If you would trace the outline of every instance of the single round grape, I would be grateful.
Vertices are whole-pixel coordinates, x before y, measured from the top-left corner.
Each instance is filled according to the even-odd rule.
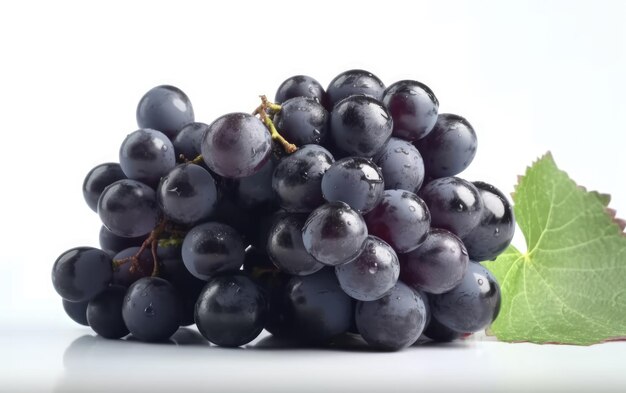
[[[318,145],[305,145],[294,153],[282,159],[274,171],[272,181],[272,187],[279,199],[280,206],[288,212],[310,212],[325,203],[321,187],[323,176],[334,162],[333,156],[324,148]]]
[[[199,331],[209,341],[220,346],[229,347],[236,347],[244,345],[256,338],[264,328],[267,316],[267,299],[265,293],[249,278],[241,273],[218,276],[211,280],[202,291],[196,304],[195,311],[195,320]]]
[[[360,213],[366,213],[374,208],[379,202],[382,196],[384,189],[384,180],[379,168],[370,160],[362,157],[348,157],[333,163],[324,174],[321,184],[322,193],[325,199],[330,202],[341,201],[347,203],[352,208]]]
[[[479,264],[471,262],[468,267],[467,271],[459,285],[448,292],[430,297],[433,316],[442,324],[451,329],[463,333],[472,333],[480,331],[487,327],[496,319],[500,309],[501,299],[500,288],[496,280],[490,272]]]
[[[114,285],[99,294],[89,302],[87,309],[87,318],[92,329],[99,335],[105,338],[112,339],[122,338],[130,333],[124,322],[122,315],[122,307],[126,293],[126,288]]]
[[[393,122],[390,114],[380,101],[368,96],[358,95],[345,98],[334,106],[330,116],[330,134],[336,146],[351,156],[372,157],[377,153],[390,138],[393,128]]]
[[[435,342],[444,343],[451,342],[460,338],[462,334],[451,329],[440,323],[432,314],[429,322],[424,330],[423,335]]]
[[[193,122],[184,126],[172,141],[173,146],[176,154],[176,158],[179,158],[181,154],[188,160],[192,160],[201,154],[201,146],[203,137],[209,126],[207,124],[199,122]]]
[[[399,189],[417,193],[422,185],[425,178],[425,170],[422,156],[416,147],[409,142],[392,136],[374,158],[374,163],[380,167],[384,179],[385,189]]]
[[[439,103],[431,89],[427,86],[419,82],[410,80],[404,80],[395,83],[388,87],[385,92],[382,101],[392,115],[394,128],[393,135],[400,138],[410,141],[415,141],[425,137],[431,132],[437,120]]]
[[[400,265],[396,253],[391,246],[379,238],[371,235],[366,239],[364,248],[360,255],[351,262],[334,267],[341,287],[347,295],[357,300],[366,301],[371,301],[379,299],[385,295],[397,282],[400,272]]]
[[[319,262],[307,252],[304,246],[302,238],[302,230],[307,219],[307,215],[289,214],[285,214],[276,219],[270,229],[267,244],[267,253],[275,265],[282,271],[289,274],[302,276],[311,274],[320,270],[324,265]]]
[[[112,260],[104,251],[90,247],[77,247],[66,251],[59,256],[53,265],[51,277],[53,286],[58,294],[64,299],[73,302],[81,302],[90,300],[96,295],[102,291],[110,284],[112,277]]]
[[[348,205],[342,202],[332,202],[319,207],[309,215],[302,230],[303,243],[306,250],[318,261],[327,265],[334,266],[349,262],[358,256],[363,249],[368,234],[365,222],[361,216]]]
[[[131,247],[140,246],[147,237],[148,236],[128,237],[122,237],[115,234],[108,229],[102,224],[99,234],[99,240],[100,248],[104,251],[113,256],[121,251]]]
[[[171,283],[178,292],[182,300],[182,304],[180,326],[188,326],[194,324],[195,305],[206,282],[195,277],[187,270],[180,256],[176,259],[162,259],[160,273],[161,277]]]
[[[380,79],[368,71],[355,69],[343,72],[334,78],[330,83],[327,89],[327,93],[329,98],[329,108],[333,108],[338,102],[352,95],[365,95],[370,96],[377,100],[381,101],[386,87]]]
[[[283,137],[292,143],[298,146],[309,144],[320,144],[325,137],[328,129],[329,118],[329,114],[322,104],[314,99],[303,97],[295,97],[285,101],[281,106],[281,110],[275,115],[274,122],[276,127]]]
[[[393,351],[408,347],[418,339],[424,329],[427,317],[427,312],[425,301],[419,293],[399,281],[385,296],[377,300],[369,302],[357,302],[356,311],[356,322],[359,333],[368,344],[379,349]]]
[[[422,154],[427,175],[431,178],[436,178],[454,176],[460,173],[467,168],[475,157],[477,146],[477,138],[474,130],[468,121],[464,118],[460,116],[452,114],[439,114],[435,125],[432,131],[425,137],[416,142],[417,147]]]
[[[62,299],[63,308],[67,315],[75,322],[81,325],[85,326],[89,326],[86,313],[88,301],[76,302],[72,302],[65,299]]]
[[[270,158],[255,174],[245,177],[233,179],[224,179],[220,186],[220,191],[223,191],[227,197],[236,203],[236,205],[247,209],[253,209],[257,211],[270,211],[275,210],[276,198],[272,185],[272,179],[275,168],[277,165],[277,160]]]
[[[128,135],[123,142],[120,148],[119,157],[121,167],[125,175],[130,179],[136,180],[151,186],[156,186],[162,176],[166,175],[176,164],[176,157],[174,148],[171,142],[166,135],[159,131],[151,129],[139,129]]]
[[[209,168],[221,176],[229,178],[236,178],[250,176],[257,172],[270,157],[271,149],[271,137],[269,131],[259,119],[249,114],[243,113],[232,113],[220,117],[209,125],[202,141],[201,150],[204,161]]]
[[[126,179],[126,176],[118,163],[105,163],[96,166],[88,173],[84,180],[82,188],[84,198],[87,204],[93,211],[97,211],[97,203],[100,196],[106,187],[118,180]]]
[[[186,235],[183,242],[182,251],[182,258],[186,267],[192,275],[202,280],[208,281],[214,275],[218,273],[230,272],[238,270],[243,263],[245,255],[245,248],[242,239],[235,229],[225,224],[214,222],[208,222],[197,226],[190,230]]]
[[[422,198],[428,207],[431,215],[431,226],[448,230],[461,238],[470,233],[480,222],[484,207],[479,193],[476,187],[472,184],[462,179],[455,177],[448,177],[433,180],[426,184],[421,190],[418,195]]]
[[[117,236],[126,237],[136,237],[143,236],[152,231],[157,224],[159,219],[159,211],[154,190],[146,185],[137,181],[127,179],[117,181],[106,188],[102,194],[98,202],[98,214],[103,224],[112,232]]]
[[[446,292],[452,289],[461,282],[468,266],[469,260],[466,250],[461,240],[453,234],[443,229],[432,229],[423,243],[415,250],[401,256],[401,280],[411,286],[429,293],[438,294]]]
[[[214,180],[208,171],[198,165],[190,163],[185,163],[177,166],[169,172],[166,176],[162,178],[157,189],[157,201],[161,209],[167,218],[177,223],[191,225],[208,218],[214,210],[218,197],[216,185]]]
[[[138,257],[136,265],[130,260],[121,265],[114,267],[113,270],[112,284],[124,287],[128,287],[141,278],[150,276],[152,274],[154,267],[154,262],[150,247],[147,247]],[[122,250],[113,257],[113,261],[119,261],[137,255],[140,249],[139,245]]]
[[[477,261],[493,260],[508,247],[512,240],[515,230],[515,219],[512,207],[503,193],[495,187],[489,184],[482,182],[472,182],[478,190],[484,206],[480,222],[470,233],[463,237],[463,241],[469,254],[470,259]]]
[[[430,214],[426,205],[418,196],[411,192],[402,190],[385,190],[379,204],[364,217],[368,228],[368,233],[379,237],[389,244],[397,253],[406,253],[415,249],[425,240],[430,228]]]
[[[127,292],[122,307],[122,313],[123,319],[128,329],[133,336],[142,341],[165,341],[174,334],[180,325],[182,302],[176,289],[166,280],[156,277],[144,277],[131,285]]]
[[[318,81],[311,77],[303,75],[296,75],[285,80],[279,87],[275,95],[275,102],[279,104],[295,97],[308,97],[316,100],[326,107],[327,103],[327,97],[326,93],[321,85]]]
[[[189,99],[185,93],[174,86],[162,85],[153,88],[146,93],[141,99],[138,105],[136,113],[137,123],[140,128],[149,128],[161,131],[169,137],[173,139],[180,130],[186,125],[194,121],[194,113],[192,105]]]

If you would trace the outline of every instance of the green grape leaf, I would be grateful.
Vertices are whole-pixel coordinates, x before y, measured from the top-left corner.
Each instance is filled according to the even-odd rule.
[[[579,186],[557,167],[549,152],[533,164],[520,179],[513,195],[515,216],[526,240],[528,252],[524,253],[511,246],[494,261],[482,262],[499,280],[502,292],[502,302],[499,316],[489,329],[501,341],[515,342],[554,343],[585,345],[626,337],[626,239],[623,221],[615,218],[615,211],[608,209],[609,196],[595,192],[590,192]]]

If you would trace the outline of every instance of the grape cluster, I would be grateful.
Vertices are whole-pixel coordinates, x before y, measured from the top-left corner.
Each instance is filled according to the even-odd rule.
[[[311,76],[293,76],[281,84],[272,103],[264,97],[253,113],[229,113],[208,124],[196,122],[191,102],[181,90],[171,86],[156,86],[142,97],[136,110],[139,129],[129,134],[121,144],[118,163],[99,164],[87,174],[83,186],[85,201],[101,218],[100,248],[78,247],[60,254],[52,269],[52,282],[69,317],[106,338],[122,338],[129,334],[143,341],[165,341],[180,327],[194,324],[206,339],[219,346],[236,347],[250,343],[264,328],[274,335],[309,345],[324,344],[344,333],[359,334],[372,347],[393,351],[421,342],[420,337],[445,342],[483,329],[495,320],[500,308],[500,289],[494,277],[477,262],[493,259],[507,247],[513,236],[515,222],[511,206],[500,190],[485,182],[469,182],[456,176],[471,164],[477,149],[476,133],[468,121],[459,115],[439,113],[439,101],[427,85],[407,79],[386,87],[373,73],[353,69],[335,77],[326,90]]]

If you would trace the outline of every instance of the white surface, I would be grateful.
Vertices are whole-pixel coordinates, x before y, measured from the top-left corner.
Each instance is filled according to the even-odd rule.
[[[258,94],[272,95],[282,80],[297,73],[310,74],[326,86],[336,74],[350,68],[364,68],[377,74],[387,84],[407,77],[429,84],[441,102],[441,112],[455,112],[468,118],[480,138],[477,158],[463,176],[471,180],[483,179],[508,192],[529,163],[549,149],[559,165],[581,184],[612,194],[618,213],[626,210],[624,114],[626,110],[626,29],[623,21],[626,5],[624,1],[410,1],[360,1],[303,3],[275,0],[248,2],[135,1],[131,2],[31,1],[0,3],[0,94],[2,191],[0,195],[2,254],[0,260],[0,388],[22,386],[76,388],[62,362],[66,347],[83,332],[70,329],[50,282],[50,267],[60,252],[77,245],[97,245],[98,218],[85,206],[80,190],[85,174],[97,163],[117,160],[117,151],[124,136],[135,129],[135,107],[142,94],[155,85],[167,83],[179,86],[191,97],[198,121],[210,122],[224,112],[253,110]],[[199,386],[226,385],[241,368],[248,372],[233,378],[231,388],[260,385],[307,390],[329,379],[337,388],[360,391],[379,385],[398,373],[404,386],[454,384],[476,390],[493,383],[518,390],[573,385],[583,389],[582,381],[607,383],[623,376],[612,371],[624,363],[618,361],[624,344],[609,344],[585,348],[479,343],[456,349],[418,349],[395,354],[271,351],[224,351],[212,348],[158,348],[141,345],[127,346],[116,356],[117,344],[99,343],[95,349],[79,349],[72,362],[96,374],[95,387],[119,381],[109,370],[122,364],[124,377],[178,380],[176,374],[198,369]],[[152,366],[147,370],[135,365],[146,361]],[[467,383],[457,375],[474,378]],[[318,371],[309,374],[307,364]]]

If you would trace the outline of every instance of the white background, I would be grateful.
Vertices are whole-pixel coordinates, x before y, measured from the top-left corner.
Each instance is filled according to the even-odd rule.
[[[492,1],[464,2],[388,1],[304,2],[274,0],[243,3],[234,1],[204,2],[175,1],[100,2],[41,1],[3,2],[0,6],[0,163],[2,170],[0,194],[0,333],[7,335],[51,326],[66,334],[75,327],[66,318],[50,282],[50,269],[58,254],[75,245],[97,245],[98,218],[83,202],[81,187],[84,176],[97,163],[116,160],[120,142],[136,128],[135,107],[143,93],[157,84],[173,84],[184,90],[192,100],[198,121],[209,122],[227,112],[253,110],[259,94],[273,95],[280,82],[293,74],[309,74],[325,85],[337,74],[349,68],[366,68],[388,84],[399,79],[415,79],[430,85],[440,101],[440,112],[455,112],[469,119],[478,134],[479,150],[473,165],[461,176],[491,182],[510,193],[517,177],[536,158],[550,149],[559,165],[579,183],[613,195],[612,206],[620,212],[626,211],[625,159],[626,67],[626,1]]]

